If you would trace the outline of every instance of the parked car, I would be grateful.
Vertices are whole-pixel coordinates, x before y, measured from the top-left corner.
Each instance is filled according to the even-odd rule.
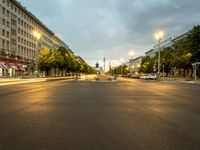
[[[131,78],[139,78],[139,74],[133,74],[132,73]]]
[[[149,78],[149,74],[143,74],[145,75],[141,76],[141,79],[145,79],[148,80]]]
[[[127,76],[129,79],[131,77],[132,73],[128,73]]]
[[[157,80],[157,74],[153,73],[152,72],[149,76],[149,79],[153,80]]]

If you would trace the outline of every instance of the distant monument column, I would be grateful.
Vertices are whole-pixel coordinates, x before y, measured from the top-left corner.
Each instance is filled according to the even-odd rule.
[[[104,64],[104,73],[105,71],[105,66],[106,58],[104,56],[103,60]]]

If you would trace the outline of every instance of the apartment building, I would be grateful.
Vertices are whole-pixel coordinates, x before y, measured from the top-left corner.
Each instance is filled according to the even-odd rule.
[[[130,59],[129,62],[129,69],[131,73],[138,73],[141,66],[142,60],[146,57],[142,56],[140,56],[134,59]]]
[[[61,46],[68,48],[68,45],[66,44],[59,38],[47,27],[43,23],[24,7],[20,3],[15,0],[0,0],[0,76],[19,76],[25,73],[29,73],[27,74],[33,73],[38,55],[38,51],[45,47],[52,49]],[[36,31],[40,33],[42,38],[39,40],[35,39],[33,35],[33,31]]]

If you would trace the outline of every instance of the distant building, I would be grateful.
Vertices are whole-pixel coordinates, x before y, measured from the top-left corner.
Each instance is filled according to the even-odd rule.
[[[130,59],[129,62],[129,69],[131,73],[138,73],[139,70],[141,66],[142,61],[145,57],[146,56],[141,56],[139,57],[138,57],[134,59]]]
[[[173,39],[172,42],[175,43],[183,39],[184,38],[186,38],[188,33],[190,32],[186,32],[182,34]]]
[[[145,56],[147,56],[151,57],[151,58],[155,56],[155,52],[154,49],[152,49],[150,50],[146,52],[145,51]]]

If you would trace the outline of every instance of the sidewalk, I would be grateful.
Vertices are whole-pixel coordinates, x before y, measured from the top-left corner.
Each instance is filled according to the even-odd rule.
[[[0,86],[11,85],[21,84],[28,83],[42,82],[49,81],[64,80],[73,79],[73,77],[53,77],[49,78],[32,78],[28,79],[14,78],[0,78]]]
[[[161,77],[161,81],[164,82],[174,82],[185,83],[196,84],[200,84],[200,79],[199,79],[195,81],[194,79],[188,78],[174,77]]]

